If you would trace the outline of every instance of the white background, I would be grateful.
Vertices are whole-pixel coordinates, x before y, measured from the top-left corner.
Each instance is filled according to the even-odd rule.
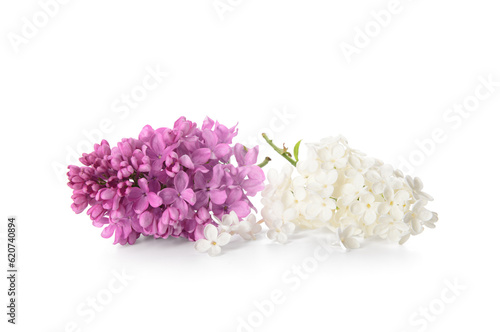
[[[500,90],[498,86],[465,117],[444,119],[450,107],[473,99],[481,77],[500,82],[499,5],[491,0],[459,1],[401,0],[398,13],[348,60],[341,50],[342,42],[353,45],[360,28],[377,28],[370,12],[387,9],[389,1],[306,1],[264,0],[221,1],[233,7],[221,17],[210,1],[70,1],[59,8],[43,27],[16,47],[12,36],[23,37],[23,27],[41,12],[39,1],[3,1],[0,6],[0,93],[2,157],[1,169],[2,269],[6,269],[5,239],[7,216],[18,217],[19,276],[18,325],[6,324],[6,278],[0,282],[2,331],[65,331],[74,321],[82,331],[167,331],[236,331],[241,320],[253,319],[256,331],[446,331],[497,330],[500,291],[498,266],[499,198],[498,155]],[[315,141],[324,136],[343,134],[355,148],[399,166],[401,158],[418,160],[411,174],[420,176],[435,200],[429,207],[440,213],[438,227],[412,239],[402,247],[377,241],[365,242],[362,249],[345,253],[334,251],[301,279],[287,280],[294,266],[309,265],[318,244],[317,237],[305,232],[283,246],[268,241],[263,233],[255,243],[231,242],[216,259],[194,251],[193,244],[179,239],[138,241],[135,246],[113,246],[110,240],[103,239],[86,214],[76,215],[71,211],[71,191],[55,168],[66,165],[72,151],[87,144],[86,131],[99,138],[102,119],[111,126],[104,135],[113,145],[123,137],[136,137],[143,125],[170,126],[181,114],[198,123],[207,115],[229,126],[239,122],[240,133],[235,141],[252,142],[263,129],[279,142]],[[170,74],[134,108],[116,112],[117,99],[141,85],[149,66]],[[90,297],[103,296],[116,271],[134,277],[91,319],[76,312]],[[282,291],[284,300],[260,321],[254,301],[267,303],[277,289]],[[424,155],[418,151],[416,141],[428,140],[439,127],[446,136]],[[438,312],[426,325],[409,321],[419,309],[431,306]],[[442,292],[451,297],[446,281],[459,283],[463,289],[442,307]],[[262,145],[262,155],[274,157],[270,167],[280,167],[284,162]],[[284,122],[275,116],[284,112],[291,114]]]

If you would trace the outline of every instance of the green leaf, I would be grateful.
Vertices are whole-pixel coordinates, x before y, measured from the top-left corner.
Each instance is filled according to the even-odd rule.
[[[301,140],[299,141],[298,141],[294,147],[294,151],[293,149],[295,160],[298,161],[298,157],[300,144],[302,140]]]

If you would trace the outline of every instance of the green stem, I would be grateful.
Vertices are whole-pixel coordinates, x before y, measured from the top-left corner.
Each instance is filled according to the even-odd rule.
[[[294,166],[296,166],[296,161],[292,159],[290,153],[280,148],[273,143],[271,139],[269,139],[267,135],[264,132],[262,135],[268,144],[277,152]]]
[[[266,156],[266,159],[265,157],[264,161],[257,165],[258,166],[261,168],[262,168],[269,163],[270,160],[271,162],[271,158]]]

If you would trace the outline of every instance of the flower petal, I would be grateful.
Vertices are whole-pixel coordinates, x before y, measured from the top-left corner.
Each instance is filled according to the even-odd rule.
[[[151,224],[153,221],[153,214],[147,210],[140,215],[139,222],[142,227],[146,228],[151,225]]]
[[[351,205],[350,209],[352,213],[358,215],[364,212],[364,206],[363,204],[359,202],[356,202]]]
[[[211,224],[207,224],[205,227],[204,231],[205,239],[211,242],[217,240],[218,231],[216,227],[215,226]]]
[[[139,140],[143,141],[144,142],[148,142],[151,137],[154,133],[154,129],[149,125],[145,125],[147,126],[144,126],[139,135]]]
[[[239,201],[234,203],[229,207],[229,211],[233,211],[237,214],[239,218],[243,218],[250,214],[250,207],[247,202],[243,201]]]
[[[180,164],[185,167],[189,169],[193,169],[194,167],[194,165],[191,159],[188,155],[182,155],[179,159]]]
[[[184,190],[181,194],[181,198],[183,199],[191,205],[193,205],[196,201],[196,197],[192,189],[189,188],[189,189]]]
[[[103,238],[107,238],[111,237],[114,233],[116,226],[117,225],[112,224],[110,225],[109,225],[105,228],[103,230],[101,234],[101,235]]]
[[[174,181],[174,185],[177,192],[181,193],[186,189],[188,185],[189,177],[184,171],[181,171],[175,176]]]
[[[350,249],[356,249],[360,247],[360,244],[358,240],[354,238],[348,238],[343,241],[342,241],[345,246],[346,247]]]
[[[169,204],[173,203],[176,199],[178,194],[176,190],[172,188],[166,188],[162,190],[157,194],[162,198],[164,204]]]
[[[223,204],[226,200],[227,198],[227,194],[225,190],[211,190],[209,193],[210,200],[214,203],[219,205]]]
[[[198,239],[195,244],[195,248],[196,250],[201,252],[205,252],[209,250],[211,246],[210,242],[205,239]]]
[[[217,245],[211,245],[211,246],[208,251],[208,254],[211,256],[215,256],[220,254],[221,252],[221,247]]]
[[[140,198],[143,194],[144,193],[141,189],[136,187],[132,187],[130,190],[128,197],[129,200],[131,201],[135,201]]]
[[[143,212],[149,207],[149,203],[147,197],[143,196],[133,204],[133,208],[136,213],[139,214]]]
[[[144,178],[142,178],[138,180],[138,184],[139,186],[142,190],[142,191],[146,193],[149,192],[149,188],[147,180]]]
[[[192,153],[191,158],[194,164],[203,164],[207,162],[210,158],[211,154],[211,150],[207,148],[201,148],[196,150]]]
[[[153,137],[151,142],[151,146],[154,152],[157,153],[162,153],[165,148],[165,143],[163,139],[163,135],[159,133],[155,133]]]
[[[364,220],[366,224],[367,225],[371,225],[376,220],[377,216],[375,212],[371,211],[366,211],[364,215]]]
[[[213,151],[215,155],[217,158],[221,158],[224,156],[225,156],[231,152],[231,149],[228,144],[218,144]]]
[[[207,130],[203,130],[202,135],[203,138],[207,147],[215,147],[215,144],[216,146],[218,140],[217,136],[213,131],[206,129]]]
[[[217,237],[217,241],[216,241],[219,246],[223,246],[229,243],[230,239],[231,239],[231,235],[230,234],[226,232],[223,232]]]
[[[100,195],[101,199],[106,200],[113,198],[115,195],[115,190],[111,189],[104,189],[104,190],[100,192]]]
[[[294,224],[290,222],[285,222],[287,223],[284,223],[281,229],[283,229],[281,230],[287,234],[290,234],[294,232],[295,228],[295,224]]]
[[[283,244],[286,243],[288,238],[286,234],[282,232],[278,232],[277,235],[277,240],[278,242]]]

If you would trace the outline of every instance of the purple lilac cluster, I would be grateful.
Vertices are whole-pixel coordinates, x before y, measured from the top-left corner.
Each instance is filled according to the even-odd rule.
[[[175,123],[172,129],[166,128],[153,129],[149,124],[143,128],[137,139],[132,138],[124,139],[112,148],[106,140],[94,145],[94,151],[81,157],[80,161],[84,166],[69,165],[68,186],[73,189],[72,208],[75,213],[81,213],[89,206],[87,212],[96,227],[106,226],[101,233],[104,238],[115,236],[115,244],[134,244],[141,234],[157,238],[182,237],[195,241],[204,237],[203,231],[206,224],[216,224],[212,218],[211,213],[220,219],[223,215],[234,211],[240,219],[246,217],[254,207],[248,197],[253,196],[264,188],[263,182],[266,176],[257,164],[258,146],[248,149],[240,144],[230,145],[237,134],[236,126],[228,128],[206,117],[200,129],[196,124],[181,117]],[[230,163],[234,155],[237,165]]]

